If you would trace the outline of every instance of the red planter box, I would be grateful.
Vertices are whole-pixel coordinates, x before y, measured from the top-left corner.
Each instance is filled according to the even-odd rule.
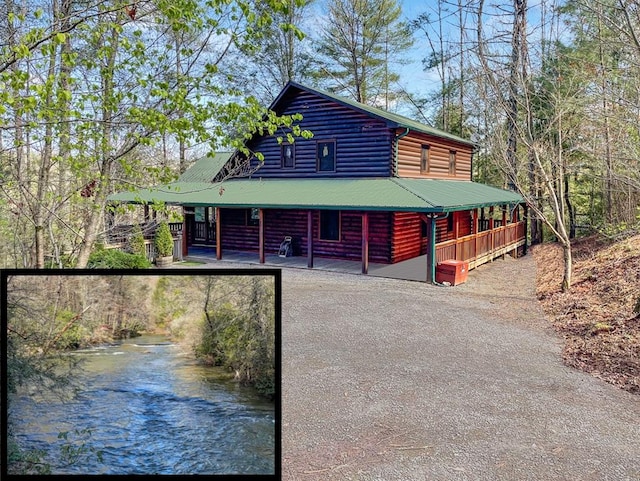
[[[447,260],[437,264],[436,269],[436,282],[441,283],[446,282],[453,286],[466,282],[468,271],[468,263],[464,261],[451,260]]]

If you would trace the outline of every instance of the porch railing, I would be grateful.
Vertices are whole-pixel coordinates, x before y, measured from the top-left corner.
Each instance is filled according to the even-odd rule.
[[[106,240],[105,249],[116,249],[122,251],[126,251],[128,247],[128,241],[134,225],[119,225],[110,231]],[[183,261],[183,234],[182,229],[183,223],[168,223],[173,239],[173,257],[175,261]],[[153,222],[140,225],[143,232],[145,248],[145,253],[148,260],[152,262],[155,258],[155,247],[153,238],[158,223]]]
[[[436,244],[436,262],[455,259],[469,262],[469,267],[474,268],[523,245],[526,240],[525,221],[520,221],[480,232],[456,239],[443,242]]]

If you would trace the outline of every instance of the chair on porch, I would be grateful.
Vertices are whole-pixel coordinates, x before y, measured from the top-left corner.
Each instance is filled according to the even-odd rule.
[[[279,257],[288,257],[292,256],[292,237],[290,236],[285,236],[284,239],[280,245],[278,253]]]

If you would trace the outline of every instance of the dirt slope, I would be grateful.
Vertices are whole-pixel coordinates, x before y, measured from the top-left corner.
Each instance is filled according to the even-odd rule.
[[[547,316],[566,340],[563,357],[566,364],[585,371],[633,393],[640,394],[640,307],[640,234],[612,244],[597,237],[591,237],[577,240],[573,246],[574,262],[573,284],[570,293],[561,293],[560,286],[563,264],[560,245],[548,244],[533,247],[532,252],[537,264],[537,294]]]

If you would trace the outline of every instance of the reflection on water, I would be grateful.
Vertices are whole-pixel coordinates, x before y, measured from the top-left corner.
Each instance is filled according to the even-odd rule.
[[[275,423],[273,403],[265,402],[252,393],[220,378],[220,371],[197,365],[163,336],[143,336],[114,345],[76,351],[72,355],[81,356],[84,362],[78,376],[83,388],[72,401],[64,402],[21,394],[12,399],[9,418],[18,442],[24,448],[45,450],[56,474],[219,474],[223,473],[272,474],[275,468]],[[58,433],[86,428],[92,430],[87,445],[103,451],[103,463],[94,456],[70,466],[61,466],[59,460],[60,448],[65,440],[58,439]]]

